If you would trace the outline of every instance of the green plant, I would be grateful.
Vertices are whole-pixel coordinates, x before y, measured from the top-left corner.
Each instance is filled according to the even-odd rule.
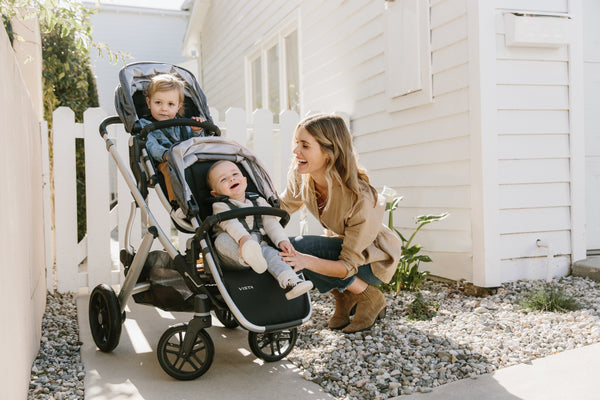
[[[580,309],[580,306],[574,298],[566,294],[562,288],[558,288],[551,285],[546,285],[538,287],[527,294],[521,303],[522,307],[533,310],[555,312],[553,311],[564,312]]]
[[[389,212],[388,221],[389,228],[396,232],[402,241],[401,250],[401,256],[396,270],[390,282],[381,286],[384,291],[393,291],[398,292],[402,290],[417,291],[420,285],[429,273],[429,271],[419,271],[420,262],[432,262],[431,257],[419,253],[423,247],[419,244],[413,244],[413,240],[422,227],[432,222],[441,220],[450,215],[446,212],[438,215],[423,215],[416,217],[417,228],[413,232],[408,239],[394,227],[393,220],[393,211],[397,209],[402,197],[394,197],[396,192],[385,186],[383,194],[386,199],[386,211]]]
[[[436,301],[425,301],[421,293],[417,292],[413,301],[409,304],[408,308],[408,312],[407,319],[412,320],[418,320],[422,321],[429,320],[437,315],[437,311],[439,308],[439,303]]]

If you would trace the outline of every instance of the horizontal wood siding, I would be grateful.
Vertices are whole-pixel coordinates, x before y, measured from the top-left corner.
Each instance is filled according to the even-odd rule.
[[[500,260],[499,274],[510,279],[537,279],[545,277],[548,264],[547,249],[535,245],[538,239],[550,245],[550,251],[556,255],[551,266],[553,273],[567,274],[569,268],[571,247],[570,236],[571,223],[570,162],[569,85],[568,54],[566,45],[560,48],[522,47],[509,47],[505,45],[504,13],[528,11],[534,13],[567,13],[568,7],[567,0],[531,1],[496,0],[496,83],[499,203]]]
[[[433,94],[433,103],[389,113],[386,89],[386,73],[385,46],[385,3],[354,0],[339,2],[324,2],[315,0],[302,3],[303,105],[305,110],[344,111],[350,115],[351,127],[361,162],[367,169],[375,187],[380,189],[385,185],[392,187],[404,198],[394,216],[395,226],[406,234],[416,228],[415,217],[421,214],[450,212],[448,219],[426,226],[416,239],[435,260],[425,267],[439,275],[458,279],[471,277],[470,164],[468,123],[469,119],[466,4],[464,0],[431,1],[431,51]]]
[[[240,2],[233,0],[222,0],[213,3],[205,19],[205,25],[202,30],[202,48],[201,52],[202,62],[202,82],[210,105],[224,112],[230,107],[236,107],[245,108],[245,88],[244,61],[245,57],[254,47],[259,40],[272,33],[274,29],[296,10],[300,1],[296,0],[277,1],[259,0],[252,0]]]

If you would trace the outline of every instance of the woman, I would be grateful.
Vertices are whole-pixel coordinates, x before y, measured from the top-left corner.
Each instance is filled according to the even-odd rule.
[[[295,157],[290,168],[287,189],[282,195],[282,208],[292,213],[305,206],[334,237],[316,236],[301,236],[291,240],[296,252],[279,254],[296,272],[302,271],[307,279],[311,280],[320,292],[331,292],[337,301],[335,311],[327,326],[332,329],[341,329],[347,333],[369,329],[378,317],[384,317],[386,303],[384,295],[376,286],[390,281],[396,269],[401,251],[401,243],[398,237],[383,224],[384,202],[370,184],[365,171],[358,166],[350,134],[343,119],[338,116],[326,114],[318,114],[306,118],[299,123],[294,134],[293,153]],[[350,320],[350,311],[356,305],[355,316]]]

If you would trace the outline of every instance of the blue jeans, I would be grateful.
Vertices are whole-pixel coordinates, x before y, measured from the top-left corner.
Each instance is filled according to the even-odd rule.
[[[340,238],[308,235],[289,238],[291,243],[298,252],[309,254],[324,259],[337,261],[341,252],[343,240]],[[384,283],[373,274],[370,264],[359,266],[357,274],[345,279],[323,275],[307,269],[301,271],[306,279],[312,281],[316,289],[323,293],[336,289],[343,291],[358,277],[370,285],[377,286]]]

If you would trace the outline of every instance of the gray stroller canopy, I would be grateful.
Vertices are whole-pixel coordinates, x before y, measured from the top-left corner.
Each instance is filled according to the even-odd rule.
[[[211,136],[209,137],[194,137],[170,147],[168,161],[172,187],[179,204],[187,215],[189,211],[186,207],[192,195],[191,191],[185,180],[185,169],[195,163],[200,161],[229,160],[242,166],[254,183],[260,195],[271,203],[278,202],[278,198],[272,181],[264,166],[251,151],[233,140],[220,137]],[[195,199],[200,202],[205,199]]]
[[[169,73],[177,76],[185,82],[185,98],[184,109],[185,117],[197,116],[204,117],[208,122],[213,123],[205,96],[192,73],[185,69],[171,64],[154,62],[137,62],[125,66],[119,73],[119,84],[115,91],[115,108],[127,132],[132,133],[136,122],[143,116],[147,109],[144,92],[151,78],[157,74]]]

